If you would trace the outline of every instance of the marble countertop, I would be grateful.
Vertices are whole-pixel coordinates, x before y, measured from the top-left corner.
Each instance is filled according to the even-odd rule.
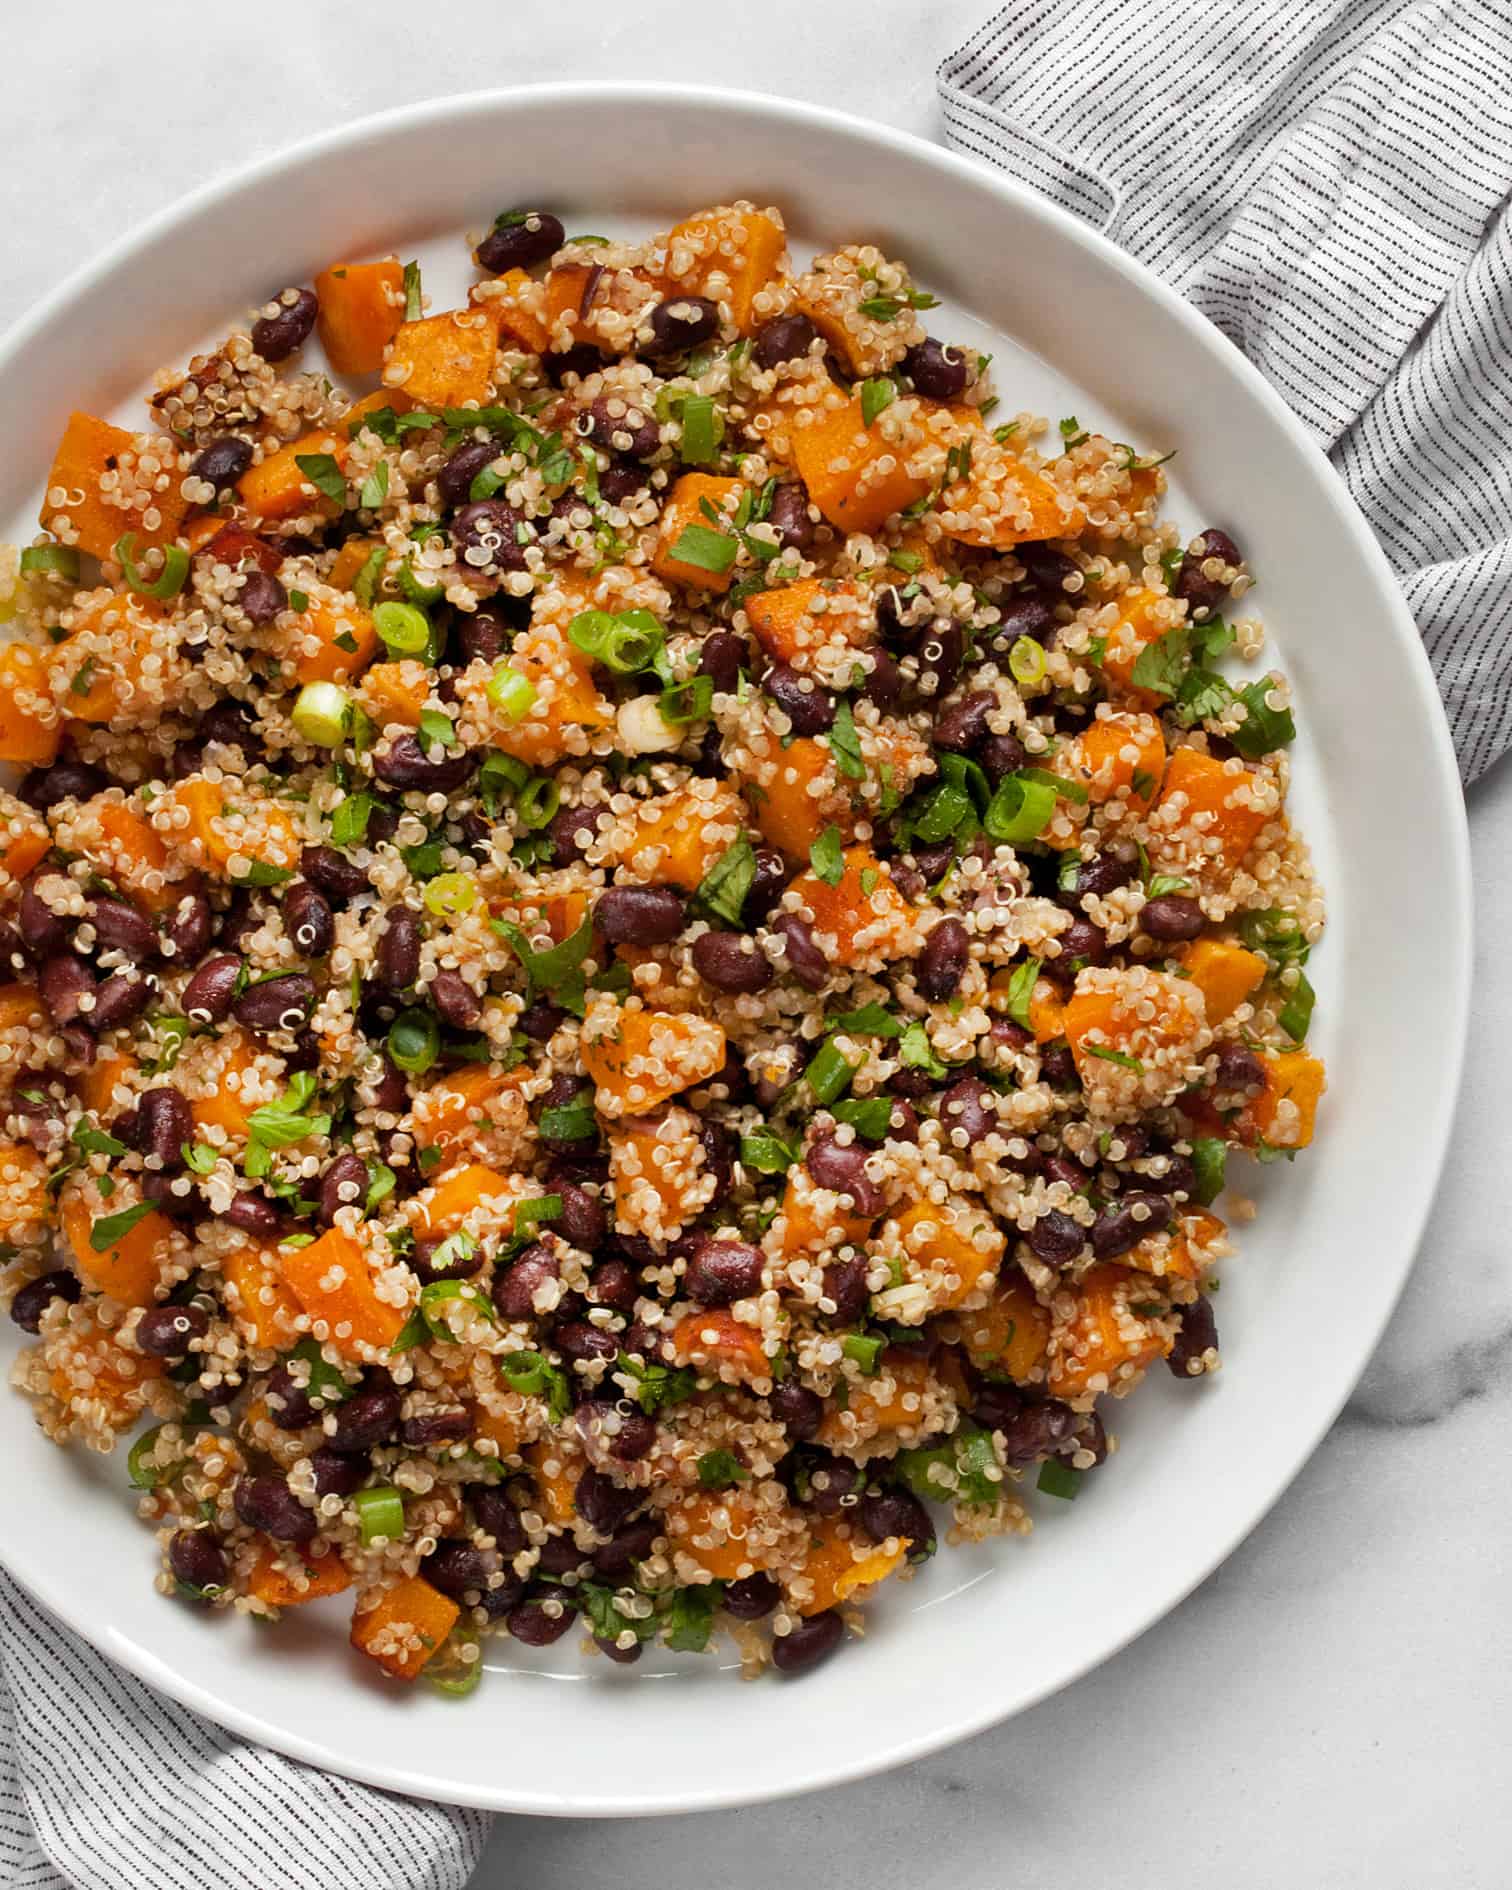
[[[476,1890],[568,1885],[577,1890],[732,1890],[868,1882],[872,1890],[992,1890],[1053,1880],[1145,1890],[1175,1882],[1227,1890],[1503,1890],[1512,1878],[1506,1727],[1512,1700],[1512,1505],[1505,1496],[1512,1416],[1512,1184],[1502,1072],[1512,1065],[1512,989],[1503,942],[1512,932],[1512,769],[1504,766],[1470,797],[1478,894],[1475,1034],[1453,1147],[1423,1253],[1385,1341],[1339,1423],[1289,1493],[1237,1553],[1176,1612],[1088,1679],[1014,1722],[897,1774],[804,1799],[741,1812],[611,1825],[500,1819]],[[69,9],[17,8],[0,73],[0,118],[8,133],[6,314],[16,317],[98,247],[195,184],[319,128],[426,95],[563,78],[649,77],[763,88],[862,113],[929,137],[937,132],[934,66],[987,12],[986,0],[774,0],[693,15],[682,4],[448,0],[427,43],[414,8],[389,0],[305,8],[296,20],[221,0],[158,0],[140,9],[84,0]]]

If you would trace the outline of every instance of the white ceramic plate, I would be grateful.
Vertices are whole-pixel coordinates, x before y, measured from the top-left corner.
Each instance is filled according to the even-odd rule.
[[[1255,596],[1300,704],[1294,804],[1331,895],[1331,930],[1314,968],[1330,1083],[1316,1148],[1285,1173],[1255,1171],[1265,1210],[1222,1275],[1223,1374],[1214,1382],[1180,1387],[1161,1372],[1117,1415],[1123,1448],[1071,1506],[1040,1499],[1033,1540],[949,1552],[872,1609],[868,1637],[801,1682],[743,1685],[728,1666],[649,1657],[631,1671],[579,1660],[573,1636],[526,1667],[500,1646],[481,1689],[465,1703],[379,1684],[345,1646],[340,1601],[262,1632],[157,1597],[151,1535],[131,1518],[123,1462],[62,1453],[42,1440],[19,1398],[0,1402],[8,1490],[1,1552],[12,1571],[71,1625],[149,1682],[248,1737],[382,1786],[510,1811],[602,1815],[699,1809],[815,1788],[915,1758],[1026,1707],[1099,1663],[1182,1599],[1243,1537],[1296,1474],[1351,1390],[1398,1296],[1430,1203],[1450,1123],[1465,1032],[1469,955],[1468,859],[1461,796],[1428,664],[1383,559],[1339,482],[1286,409],[1228,342],[1153,278],[1081,225],[988,170],[881,127],[773,99],[666,87],[582,85],[428,103],[332,134],[191,198],[120,245],[36,312],[0,353],[0,519],[29,536],[48,451],[72,405],[139,423],[147,379],[278,289],[337,259],[397,249],[421,256],[437,308],[470,278],[459,235],[514,202],[551,205],[576,229],[645,230],[735,194],[781,205],[800,244],[876,239],[944,300],[933,331],[992,348],[1004,406],[1095,420],[1119,437],[1176,448],[1173,511],[1187,530],[1220,522],[1238,535],[1262,581]]]

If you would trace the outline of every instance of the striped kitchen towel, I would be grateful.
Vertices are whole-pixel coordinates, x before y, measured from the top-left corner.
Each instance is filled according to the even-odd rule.
[[[397,1797],[314,1770],[243,1741],[167,1699],[85,1645],[0,1570],[0,1882],[10,1890],[463,1890],[480,1857],[491,1821],[485,1813]]]
[[[1329,454],[1395,568],[1438,678],[1464,780],[1473,781],[1512,743],[1512,106],[1512,5],[1506,0],[1229,0],[1217,7],[1182,0],[1012,0],[939,68],[947,141],[999,166],[1096,226],[1184,294],[1261,368]]]

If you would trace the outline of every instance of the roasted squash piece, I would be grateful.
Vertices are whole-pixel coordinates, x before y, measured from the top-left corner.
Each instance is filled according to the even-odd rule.
[[[386,1348],[396,1338],[405,1321],[406,1308],[379,1297],[368,1256],[360,1242],[339,1227],[332,1227],[306,1248],[280,1250],[279,1261],[286,1284],[311,1319],[316,1337],[330,1344],[345,1357],[361,1358],[365,1348]]]
[[[1052,1331],[1047,1386],[1052,1396],[1069,1400],[1107,1391],[1119,1396],[1131,1389],[1149,1363],[1171,1351],[1173,1335],[1137,1308],[1151,1290],[1140,1273],[1127,1267],[1104,1264],[1092,1267],[1075,1291],[1072,1318]]]
[[[189,506],[180,489],[182,478],[171,441],[139,437],[81,411],[71,413],[50,470],[39,516],[43,527],[62,540],[99,559],[109,559],[123,534],[135,534],[137,552],[173,542]],[[142,495],[128,508],[110,502],[110,497],[130,490]]]
[[[639,1115],[648,1112],[684,1089],[713,1077],[724,1064],[726,1052],[725,1032],[718,1023],[687,1013],[610,1006],[595,1007],[579,1048],[584,1068],[597,1087],[596,1104],[605,1116]]]
[[[491,391],[498,340],[498,321],[486,305],[449,311],[402,325],[395,334],[382,375],[384,387],[402,391],[417,407],[443,408],[485,403]]]
[[[814,412],[809,425],[795,428],[792,438],[793,457],[811,498],[827,521],[842,532],[875,532],[892,515],[927,495],[934,481],[928,472],[908,470],[913,451],[893,439],[886,415],[868,428],[859,392],[847,404]]]
[[[690,472],[679,478],[664,505],[659,523],[657,544],[650,568],[667,583],[720,594],[728,590],[732,579],[732,569],[740,546],[727,527],[745,488],[740,480]]]
[[[373,1606],[354,1615],[351,1628],[351,1644],[377,1662],[393,1678],[413,1680],[443,1644],[460,1616],[460,1606],[419,1576],[404,1577]]]
[[[320,303],[317,324],[320,340],[336,373],[362,375],[377,373],[382,366],[386,349],[405,319],[404,268],[396,257],[388,257],[373,263],[338,263],[317,275],[313,284]]]

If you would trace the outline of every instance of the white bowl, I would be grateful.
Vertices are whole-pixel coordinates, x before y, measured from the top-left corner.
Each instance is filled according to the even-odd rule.
[[[1261,576],[1256,597],[1299,701],[1294,806],[1329,887],[1332,926],[1315,963],[1319,1042],[1331,1079],[1316,1147],[1284,1173],[1253,1171],[1265,1210],[1222,1273],[1223,1374],[1185,1387],[1160,1374],[1117,1413],[1123,1448],[1071,1506],[1037,1498],[1041,1525],[1030,1542],[951,1551],[873,1608],[869,1636],[802,1681],[742,1685],[728,1666],[651,1657],[629,1672],[578,1659],[574,1637],[527,1666],[497,1646],[482,1688],[465,1703],[376,1683],[346,1648],[339,1601],[262,1632],[161,1599],[153,1590],[154,1544],[131,1516],[123,1462],[62,1453],[41,1439],[19,1397],[0,1404],[8,1474],[4,1562],[73,1628],[166,1692],[254,1740],[385,1787],[506,1810],[579,1815],[693,1810],[811,1789],[915,1758],[1024,1708],[1097,1665],[1184,1597],[1238,1543],[1298,1471],[1349,1393],[1397,1299],[1430,1203],[1450,1124],[1465,1033],[1469,959],[1468,857],[1460,790],[1428,663],[1382,556],[1335,475],[1278,398],[1226,340],[1162,284],[1082,225],[987,169],[881,127],[774,99],[682,87],[557,86],[438,101],[348,127],[201,192],[125,241],[39,308],[0,352],[1,517],[29,536],[48,451],[72,405],[137,417],[147,379],[281,287],[336,259],[393,249],[422,256],[436,307],[469,278],[459,236],[510,203],[550,204],[580,230],[664,228],[679,213],[740,194],[780,204],[800,241],[878,240],[945,301],[931,327],[993,348],[1004,409],[1079,414],[1132,441],[1176,447],[1173,507],[1184,527],[1230,526]]]

